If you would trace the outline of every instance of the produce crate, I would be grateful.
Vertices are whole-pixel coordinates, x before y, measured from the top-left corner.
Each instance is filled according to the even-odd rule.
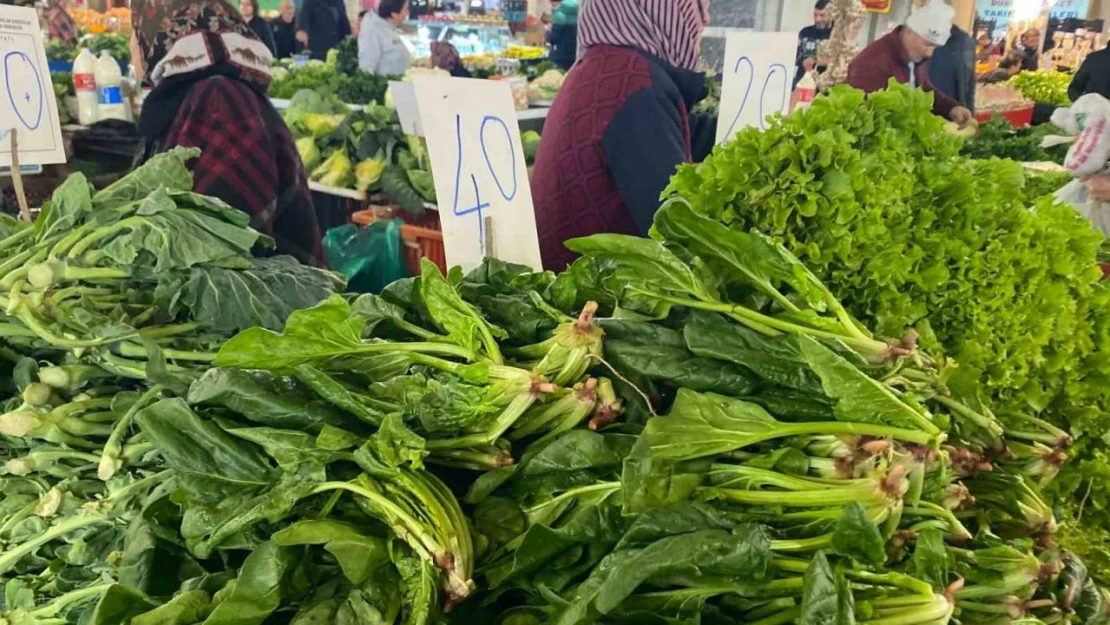
[[[445,275],[447,268],[443,239],[438,213],[430,211],[421,217],[412,217],[400,210],[395,210],[391,207],[378,207],[352,213],[351,222],[364,227],[379,219],[400,218],[405,222],[402,226],[400,232],[405,248],[404,252],[406,265],[411,275],[419,275],[422,257],[433,261]]]
[[[1032,123],[1034,107],[1006,111],[998,113],[1003,117],[1015,128],[1022,128],[1028,126]],[[975,118],[977,122],[982,123],[989,121],[996,113],[992,112],[976,113]]]

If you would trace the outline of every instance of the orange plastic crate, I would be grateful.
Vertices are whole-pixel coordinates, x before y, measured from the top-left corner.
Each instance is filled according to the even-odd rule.
[[[421,271],[420,267],[422,258],[427,258],[436,264],[444,274],[447,270],[443,238],[438,213],[430,211],[420,218],[413,218],[402,211],[386,211],[384,215],[377,209],[369,209],[352,213],[350,222],[364,227],[379,219],[398,217],[405,221],[400,230],[401,237],[405,247],[404,253],[406,265],[411,275],[419,275]],[[394,212],[394,216],[389,216],[388,212]]]

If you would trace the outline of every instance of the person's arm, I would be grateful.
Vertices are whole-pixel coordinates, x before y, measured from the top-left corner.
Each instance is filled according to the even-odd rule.
[[[1068,96],[1073,102],[1086,93],[1087,86],[1091,75],[1091,66],[1094,55],[1089,55],[1080,66],[1069,86],[1068,91]]]
[[[933,113],[937,115],[947,118],[954,108],[961,107],[959,103],[949,95],[935,88],[930,79],[927,65],[918,65],[915,69],[917,77],[918,83],[924,91],[932,93],[934,97]]]
[[[383,54],[383,48],[375,30],[369,26],[369,13],[363,20],[358,37],[358,50],[359,66],[362,71],[373,74],[377,74],[377,70]]]
[[[352,31],[348,15],[342,2],[340,6],[339,40],[341,41],[352,34]]]
[[[296,33],[296,37],[307,49],[310,45],[308,35],[312,30],[318,0],[304,0],[300,9],[297,13],[295,23]]]
[[[606,128],[602,138],[602,146],[605,151],[610,172],[640,234],[646,236],[660,205],[660,196],[679,164],[687,162],[687,154],[680,113],[670,102],[648,89],[642,89],[629,97]]]
[[[870,93],[888,88],[889,79],[892,75],[886,63],[872,57],[875,55],[867,55],[866,50],[850,63],[847,78],[847,83],[854,88]]]

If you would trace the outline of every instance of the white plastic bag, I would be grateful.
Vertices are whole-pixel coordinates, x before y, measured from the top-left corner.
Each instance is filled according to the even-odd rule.
[[[1073,180],[1056,192],[1055,197],[1058,201],[1072,206],[1077,212],[1085,217],[1099,230],[1105,235],[1110,237],[1110,204],[1091,200],[1087,188],[1078,180]]]
[[[1103,170],[1110,157],[1110,101],[1098,94],[1088,94],[1081,97],[1070,107],[1055,109],[1050,120],[1071,135],[1077,136],[1067,154],[1064,164],[1065,169],[1078,178],[1093,174]]]

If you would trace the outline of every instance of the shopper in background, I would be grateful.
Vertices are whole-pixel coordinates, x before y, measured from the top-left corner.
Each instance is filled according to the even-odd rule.
[[[358,49],[359,65],[362,70],[380,76],[404,75],[411,63],[411,55],[401,39],[398,28],[409,16],[409,0],[381,0],[376,11],[368,11],[362,19],[360,32],[358,36]]]
[[[293,0],[283,0],[280,6],[279,16],[272,20],[270,24],[275,46],[275,57],[279,59],[291,58],[298,50],[298,43],[296,39],[296,9]]]
[[[928,64],[929,78],[935,89],[950,96],[962,107],[974,111],[976,76],[975,68],[976,60],[975,43],[971,36],[953,24],[947,42],[935,50]]]
[[[583,7],[579,23],[579,41],[585,50],[559,92],[547,118],[531,184],[544,267],[560,270],[575,258],[562,244],[566,239],[603,232],[646,235],[660,204],[660,195],[678,165],[691,161],[690,109],[706,95],[704,75],[697,71],[703,31],[708,21],[708,0],[590,0]]]
[[[257,0],[239,0],[239,11],[243,19],[255,34],[260,41],[267,45],[272,55],[276,56],[276,47],[273,35],[269,24],[257,14],[259,9]]]
[[[437,68],[449,72],[452,77],[467,78],[471,78],[472,74],[464,65],[457,49],[453,44],[445,41],[438,41],[430,43],[430,54],[433,65]]]
[[[1083,95],[1090,93],[1097,93],[1110,100],[1110,48],[1104,48],[1087,56],[1074,76],[1069,86],[1068,93],[1070,99],[1074,101]]]
[[[964,126],[973,120],[969,109],[961,105],[948,95],[935,89],[929,78],[926,62],[938,47],[943,46],[949,37],[954,9],[941,0],[931,0],[909,16],[905,23],[871,44],[858,55],[849,66],[848,84],[869,93],[887,88],[890,79],[934,93],[934,113],[948,118]]]
[[[313,59],[322,60],[326,59],[327,53],[351,33],[351,27],[343,0],[304,0],[297,18],[297,40],[310,52]]]
[[[818,0],[814,6],[814,24],[801,29],[799,33],[796,57],[796,70],[794,80],[795,86],[804,74],[817,68],[816,62],[817,50],[820,43],[830,38],[833,25],[828,10],[829,0]]]
[[[553,4],[553,15],[551,28],[548,35],[548,41],[551,47],[549,60],[564,71],[569,69],[574,63],[577,55],[578,35],[578,20],[579,6],[577,0],[565,0]]]
[[[1007,70],[1008,75],[1013,75],[1022,71],[1036,71],[1039,67],[1039,54],[1041,43],[1040,31],[1036,28],[1032,28],[1024,32],[1017,43],[1011,51],[999,64],[999,68]]]
[[[78,32],[76,25],[65,6],[64,0],[48,0],[45,17],[49,38],[72,44],[77,42]]]
[[[138,163],[177,146],[201,148],[203,154],[192,163],[195,192],[217,197],[250,215],[251,226],[275,238],[278,251],[312,264],[322,258],[320,246],[321,237],[303,166],[289,130],[267,97],[272,59],[269,51],[233,8],[221,0],[132,0],[132,63],[138,78],[154,86],[144,103],[137,128],[145,143]]]

